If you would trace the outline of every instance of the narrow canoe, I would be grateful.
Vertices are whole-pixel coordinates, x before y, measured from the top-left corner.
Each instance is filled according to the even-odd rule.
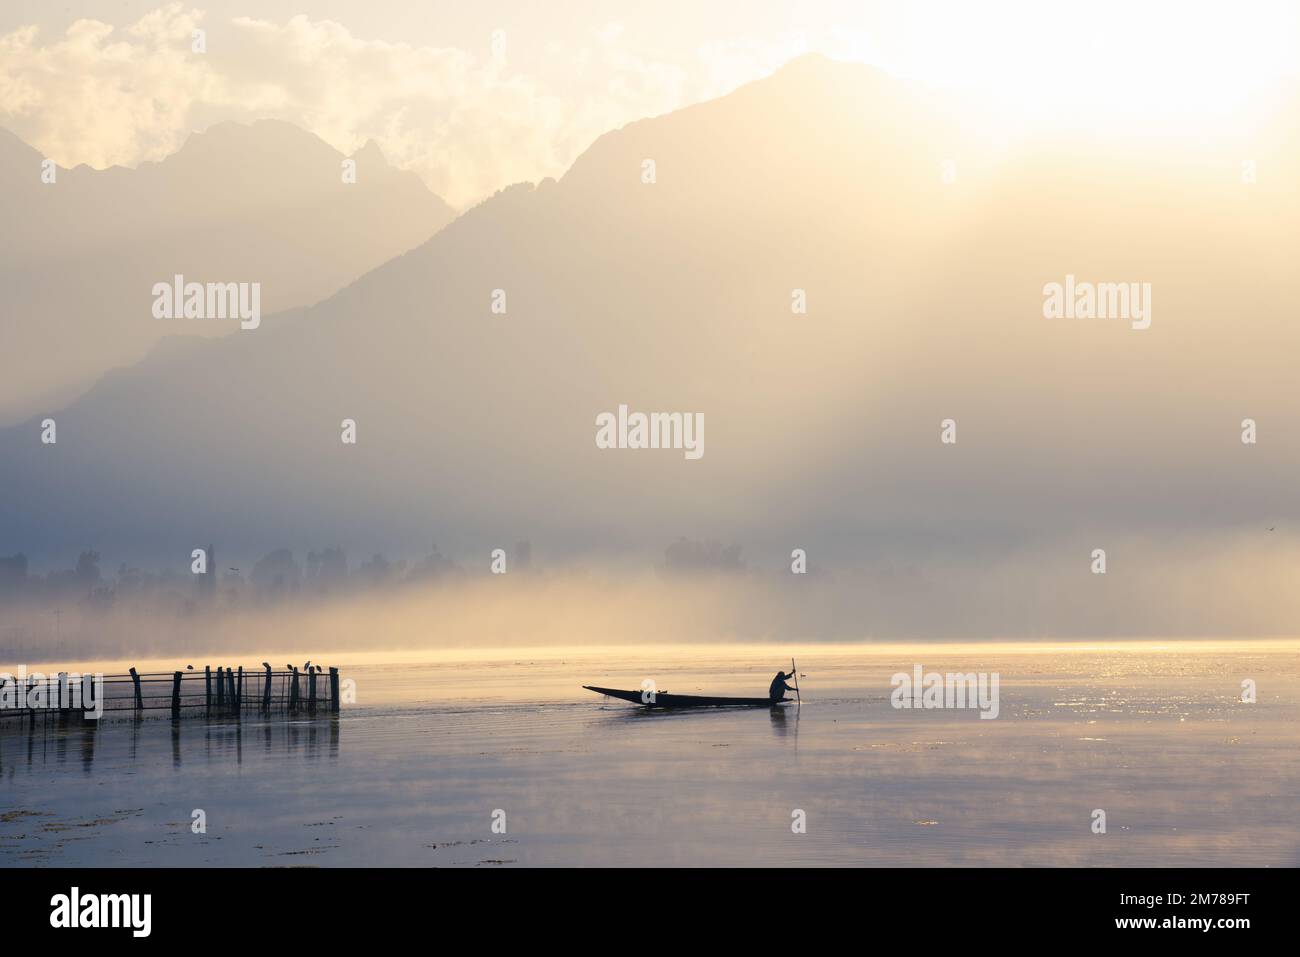
[[[636,704],[654,708],[740,707],[771,707],[789,699],[782,698],[774,702],[768,698],[724,697],[671,694],[657,691],[652,702],[643,701],[643,692],[588,686],[582,686],[587,690],[600,694],[621,699]]]

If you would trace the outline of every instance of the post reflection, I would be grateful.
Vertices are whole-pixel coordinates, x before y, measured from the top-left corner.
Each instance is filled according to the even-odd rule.
[[[338,714],[307,720],[227,720],[145,719],[93,720],[46,718],[0,722],[0,773],[15,771],[15,761],[29,768],[76,766],[89,775],[102,751],[129,764],[158,760],[170,743],[170,763],[178,770],[183,763],[230,764],[237,766],[244,764],[246,739],[260,743],[256,753],[266,758],[296,757],[312,761],[338,758],[342,725]]]

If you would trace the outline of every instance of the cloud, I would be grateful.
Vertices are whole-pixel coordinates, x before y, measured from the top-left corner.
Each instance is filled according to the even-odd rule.
[[[75,21],[57,41],[44,45],[36,27],[24,27],[0,38],[0,120],[56,161],[69,166],[82,162],[103,166],[160,158],[175,149],[187,131],[186,118],[194,103],[212,95],[216,80],[209,63],[189,55],[190,36],[203,15],[174,8],[149,14],[122,32],[106,24],[89,20]]]
[[[417,172],[434,192],[462,207],[510,183],[559,175],[600,134],[631,121],[715,96],[768,72],[799,49],[798,40],[724,42],[702,47],[675,60],[643,56],[628,48],[623,28],[613,23],[591,31],[582,50],[548,48],[535,75],[514,71],[509,63],[510,37],[480,52],[363,38],[341,23],[299,15],[281,23],[244,16],[217,22],[201,11],[172,2],[123,27],[88,19],[75,21],[62,36],[46,37],[35,27],[23,27],[0,37],[0,121],[61,165],[134,165],[174,153],[190,132],[223,120],[281,119],[301,125],[348,154],[374,138],[392,163]],[[206,53],[192,52],[192,35],[198,28],[206,31]]]

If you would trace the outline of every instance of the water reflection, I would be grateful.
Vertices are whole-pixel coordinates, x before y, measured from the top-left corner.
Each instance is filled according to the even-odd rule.
[[[634,686],[651,667],[629,663],[432,667],[390,693],[385,672],[361,678],[375,700],[348,712],[349,753],[338,755],[339,722],[256,718],[108,720],[96,730],[0,718],[0,866],[324,866],[691,865],[1091,866],[1292,866],[1297,863],[1296,821],[1300,774],[1294,761],[1300,682],[1295,655],[1108,660],[1088,653],[946,661],[927,652],[922,660],[935,671],[1000,671],[1003,709],[995,721],[970,711],[892,709],[889,677],[901,668],[892,654],[818,662],[805,723],[800,707],[655,712],[575,691],[577,668],[609,685]],[[672,673],[673,686],[741,694],[768,670],[742,673],[747,662],[721,662],[698,672]],[[1250,707],[1238,703],[1239,675],[1270,674],[1269,697]],[[1123,841],[1091,839],[1088,811],[1104,806]],[[488,812],[509,808],[512,833],[487,841]],[[808,809],[810,832],[793,837],[791,810]],[[210,832],[192,833],[191,812],[204,807]]]
[[[128,764],[155,761],[158,746],[169,740],[171,765],[178,770],[184,761],[202,760],[207,763],[233,762],[236,766],[244,763],[246,731],[251,741],[258,741],[262,756],[295,756],[313,761],[326,757],[334,761],[339,755],[341,717],[337,714],[310,720],[248,720],[130,719],[95,721],[75,717],[40,716],[0,722],[0,774],[13,773],[18,763],[34,769],[43,766],[75,766],[78,759],[83,773],[91,773],[100,746],[114,746],[119,758],[124,754]]]
[[[657,709],[632,705],[626,706],[612,705],[599,709],[600,720],[619,725],[635,722],[693,721],[700,723],[721,719],[725,716],[757,716],[763,712],[762,708],[749,706]],[[774,734],[783,737],[787,735],[794,736],[798,734],[798,709],[775,707],[769,709],[770,721]]]
[[[770,725],[773,733],[777,738],[791,737],[797,741],[799,717],[801,709],[797,707],[772,707],[770,711]]]

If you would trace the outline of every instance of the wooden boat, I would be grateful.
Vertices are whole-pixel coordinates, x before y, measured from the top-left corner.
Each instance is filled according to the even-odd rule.
[[[656,692],[652,701],[643,701],[643,691],[636,691],[613,689],[591,686],[583,686],[584,689],[651,708],[663,708],[668,709],[710,707],[773,707],[789,699],[784,698],[773,700],[765,697],[761,698],[703,696],[674,694],[663,692]]]

